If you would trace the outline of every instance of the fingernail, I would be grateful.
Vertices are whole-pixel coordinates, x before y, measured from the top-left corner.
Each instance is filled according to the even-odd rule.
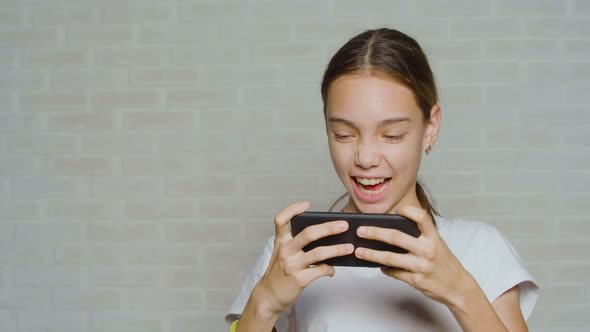
[[[347,228],[348,225],[347,222],[343,221],[344,222],[339,222],[338,227],[339,229],[343,229]]]
[[[361,235],[366,235],[367,233],[367,232],[366,228],[362,227],[359,227],[358,230],[358,234]]]
[[[362,256],[364,254],[364,250],[360,248],[356,250],[356,252],[358,256]]]

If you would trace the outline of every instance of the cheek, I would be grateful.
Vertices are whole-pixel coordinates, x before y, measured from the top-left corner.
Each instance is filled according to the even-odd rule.
[[[354,162],[354,151],[352,151],[351,145],[347,144],[334,144],[329,141],[329,148],[332,161],[337,172],[340,175],[346,172],[350,166],[351,161]]]

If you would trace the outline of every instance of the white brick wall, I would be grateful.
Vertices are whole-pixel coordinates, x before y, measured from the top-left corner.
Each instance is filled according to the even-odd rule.
[[[190,0],[149,2],[26,0],[5,0],[0,8],[0,190],[0,330],[9,332],[224,331],[223,314],[273,228],[272,215],[294,200],[309,199],[314,209],[326,209],[343,190],[333,172],[325,141],[319,87],[322,71],[332,53],[349,38],[364,29],[385,26],[397,28],[417,38],[429,55],[438,79],[443,109],[441,138],[430,157],[423,161],[422,176],[444,215],[474,218],[495,224],[511,239],[542,287],[540,301],[529,323],[533,332],[590,330],[590,139],[590,1],[585,0],[381,1],[212,1]]]

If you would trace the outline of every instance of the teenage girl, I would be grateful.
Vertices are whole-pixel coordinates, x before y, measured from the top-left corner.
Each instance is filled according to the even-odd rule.
[[[232,330],[240,332],[289,331],[377,332],[408,331],[527,331],[525,320],[531,314],[537,298],[537,286],[512,246],[494,227],[481,222],[443,218],[433,209],[417,178],[423,150],[428,156],[437,139],[441,121],[441,111],[434,79],[427,58],[415,40],[395,29],[368,30],[352,38],[333,56],[325,71],[321,88],[329,149],[336,173],[347,190],[347,194],[336,202],[331,211],[399,214],[416,222],[422,234],[415,238],[395,230],[374,227],[358,228],[358,237],[382,241],[406,249],[406,254],[355,248],[350,244],[319,247],[306,253],[301,249],[314,240],[346,231],[347,222],[335,221],[309,227],[295,237],[291,236],[289,222],[292,217],[309,209],[308,201],[298,202],[277,213],[274,220],[276,232],[247,276],[226,318]],[[337,267],[313,264],[328,258],[352,254],[361,259],[382,264],[388,268]]]

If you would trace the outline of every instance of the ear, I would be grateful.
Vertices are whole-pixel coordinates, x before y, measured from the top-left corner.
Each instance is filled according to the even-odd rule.
[[[430,112],[430,119],[426,126],[424,136],[423,145],[423,149],[426,149],[428,143],[433,147],[437,139],[440,127],[441,121],[441,109],[439,105],[435,104],[432,108]]]

